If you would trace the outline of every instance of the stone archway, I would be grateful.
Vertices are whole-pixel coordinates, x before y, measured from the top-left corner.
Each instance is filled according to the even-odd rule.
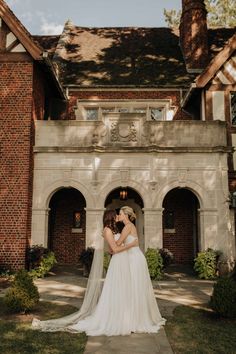
[[[136,224],[137,230],[139,236],[139,240],[140,248],[144,251],[145,247],[144,230],[144,217],[142,209],[143,209],[144,205],[143,201],[140,195],[137,191],[132,188],[128,187],[126,187],[127,194],[127,198],[123,201],[120,197],[120,191],[124,188],[117,188],[111,191],[107,196],[105,202],[105,208],[108,209],[116,209],[117,211],[123,206],[127,205],[133,208],[137,217],[135,224]]]
[[[57,261],[61,264],[77,264],[81,253],[85,249],[86,237],[86,214],[85,210],[86,204],[85,198],[81,192],[74,188],[61,188],[52,195],[49,204],[49,212],[48,235],[48,246],[55,254]]]
[[[169,249],[174,255],[175,263],[180,264],[188,264],[192,263],[194,258],[199,250],[199,218],[198,214],[199,206],[199,200],[193,192],[186,188],[175,188],[167,193],[163,201],[163,247]]]

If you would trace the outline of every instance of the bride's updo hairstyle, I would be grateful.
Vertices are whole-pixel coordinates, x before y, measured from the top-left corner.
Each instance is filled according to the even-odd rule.
[[[136,218],[136,216],[133,209],[132,208],[128,206],[125,206],[120,209],[121,210],[122,210],[124,214],[128,216],[129,219],[132,223]]]
[[[107,210],[104,212],[103,221],[103,226],[106,227],[110,228],[113,234],[118,233],[118,229],[116,225],[116,217],[117,215],[115,210]]]

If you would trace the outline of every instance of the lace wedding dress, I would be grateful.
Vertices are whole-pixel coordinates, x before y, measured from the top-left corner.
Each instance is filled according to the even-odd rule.
[[[99,300],[92,313],[88,316],[82,319],[76,320],[76,313],[68,316],[63,319],[44,321],[40,321],[35,318],[32,324],[34,329],[40,329],[43,331],[53,331],[86,332],[87,335],[92,336],[107,335],[105,336],[122,335],[128,335],[132,332],[147,333],[153,333],[158,331],[161,325],[164,325],[165,319],[161,317],[155,298],[145,257],[138,246],[116,254],[112,256]],[[134,236],[130,235],[126,238],[125,243],[130,243],[134,241]],[[120,233],[113,236],[118,240]]]

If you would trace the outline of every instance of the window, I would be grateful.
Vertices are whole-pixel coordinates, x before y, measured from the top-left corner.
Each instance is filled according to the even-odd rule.
[[[158,121],[163,120],[163,108],[151,108],[150,110],[150,114],[151,120],[153,120]]]
[[[231,92],[231,117],[232,125],[236,126],[236,92]]]
[[[86,120],[93,121],[98,120],[98,108],[86,108]]]

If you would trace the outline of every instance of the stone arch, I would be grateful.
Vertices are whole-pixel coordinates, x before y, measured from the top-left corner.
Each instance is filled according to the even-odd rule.
[[[94,202],[94,198],[90,192],[85,185],[81,183],[76,180],[71,179],[68,181],[62,180],[58,180],[49,185],[45,190],[41,202],[39,206],[39,208],[43,208],[47,209],[49,205],[49,203],[52,197],[58,190],[62,188],[66,188],[70,187],[75,189],[82,193],[86,201],[86,207],[88,208],[94,206],[95,200]]]
[[[143,201],[144,207],[147,208],[151,208],[152,205],[151,198],[150,194],[148,189],[144,188],[143,185],[135,181],[131,180],[127,180],[127,182],[121,182],[121,180],[115,180],[108,184],[101,190],[99,194],[100,196],[99,200],[98,205],[99,208],[103,208],[107,197],[113,190],[125,185],[127,187],[129,187],[133,189],[139,194]]]
[[[179,182],[179,181],[174,180],[176,181],[168,182],[164,185],[162,185],[156,193],[156,196],[154,202],[154,206],[157,208],[162,208],[163,202],[164,199],[168,192],[176,188],[183,188],[188,189],[197,197],[199,202],[200,208],[201,209],[209,208],[209,199],[207,191],[198,184],[197,183],[190,180],[186,180],[184,184]]]

